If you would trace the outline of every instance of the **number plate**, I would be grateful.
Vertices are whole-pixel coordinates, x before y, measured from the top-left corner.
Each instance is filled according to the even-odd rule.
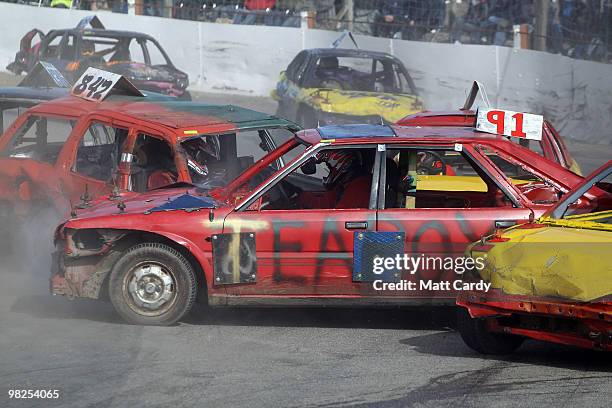
[[[71,94],[92,101],[102,101],[117,82],[122,78],[121,75],[93,68],[88,68],[82,76],[78,80],[71,89]]]
[[[89,67],[73,86],[71,90],[72,95],[91,101],[103,101],[111,92],[134,96],[143,96],[143,94],[131,83],[121,75],[106,71]]]
[[[477,115],[476,130],[484,132],[519,138],[534,140],[542,140],[543,116],[539,115],[511,111],[498,109],[479,109]]]

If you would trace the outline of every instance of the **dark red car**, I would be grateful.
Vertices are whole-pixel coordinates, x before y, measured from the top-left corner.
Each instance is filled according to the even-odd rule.
[[[557,131],[549,121],[545,120],[542,129],[542,139],[538,141],[532,140],[521,140],[514,138],[509,138],[515,142],[520,143],[548,159],[558,163],[562,166],[569,169],[577,174],[582,175],[581,170],[577,162],[573,159],[562,138]],[[474,127],[476,122],[476,111],[467,109],[468,110],[447,111],[426,111],[405,117],[397,122],[398,125],[405,126],[443,126]]]
[[[378,273],[371,266],[375,257],[403,254],[463,254],[467,245],[498,227],[525,222],[542,213],[582,178],[525,148],[496,135],[475,135],[473,129],[453,127],[408,127],[373,125],[344,125],[302,131],[251,166],[228,185],[210,190],[184,187],[162,189],[120,200],[110,199],[82,211],[59,226],[55,236],[57,251],[50,287],[53,294],[100,299],[109,297],[118,312],[128,321],[141,324],[173,324],[188,312],[196,298],[215,306],[252,305],[345,306],[454,303],[456,288],[423,288],[411,291],[398,290],[400,283],[421,280],[462,282],[454,270],[434,270],[418,275],[391,269]],[[282,159],[289,163],[280,169],[274,164]],[[382,284],[391,282],[398,286],[393,289]]]
[[[49,30],[45,35],[41,30],[33,29],[25,34],[20,42],[20,49],[17,53],[13,62],[5,68],[18,75],[23,72],[30,72],[39,61],[51,63],[72,83],[89,67],[95,67],[122,75],[141,89],[177,97],[186,100],[191,100],[191,95],[186,89],[189,84],[188,75],[175,66],[166,52],[155,38],[143,33],[106,29],[96,16],[84,17],[75,28]]]

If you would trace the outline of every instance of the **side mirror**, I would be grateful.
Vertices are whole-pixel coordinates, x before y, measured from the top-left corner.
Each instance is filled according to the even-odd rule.
[[[316,163],[314,157],[309,158],[305,163],[300,166],[300,168],[303,174],[308,175],[312,175],[316,173]]]

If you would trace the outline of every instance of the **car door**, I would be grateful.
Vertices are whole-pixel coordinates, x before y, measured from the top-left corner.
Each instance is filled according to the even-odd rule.
[[[26,113],[18,118],[12,131],[7,132],[2,142],[2,169],[20,194],[11,195],[11,200],[15,200],[19,197],[17,210],[26,213],[30,210],[26,207],[31,203],[36,202],[49,207],[55,207],[62,212],[66,207],[66,197],[61,180],[62,168],[62,154],[77,122],[74,118],[34,113]]]
[[[224,220],[223,235],[216,238],[221,243],[214,252],[216,283],[228,283],[227,294],[231,297],[292,297],[344,296],[355,292],[352,280],[353,266],[353,247],[356,236],[365,231],[374,231],[376,223],[376,199],[377,189],[371,187],[378,184],[380,156],[373,145],[364,149],[349,146],[342,149],[353,155],[362,155],[367,170],[359,179],[361,183],[358,190],[364,195],[351,199],[347,196],[337,197],[338,190],[325,189],[324,184],[329,176],[322,167],[304,174],[301,164],[322,153],[314,150],[308,152],[299,159],[283,169],[258,188]],[[317,183],[301,183],[297,190],[291,180],[309,176],[319,182],[319,189],[303,187]],[[285,206],[276,204],[276,199],[288,198]],[[320,162],[317,167],[327,165]],[[339,190],[343,186],[335,185]]]
[[[82,121],[75,130],[68,147],[69,151],[63,157],[61,182],[66,194],[74,205],[83,199],[88,200],[111,192],[118,171],[122,150],[128,134],[128,127],[112,124],[104,119],[93,118]]]
[[[403,251],[408,257],[431,261],[416,268],[403,265],[400,271],[401,279],[414,282],[413,290],[398,292],[371,292],[379,296],[406,296],[432,299],[453,297],[453,282],[461,279],[466,267],[453,260],[464,257],[466,246],[493,232],[498,227],[504,227],[527,221],[531,214],[531,210],[523,206],[512,190],[506,187],[488,163],[479,161],[478,155],[469,145],[439,146],[415,146],[387,145],[389,159],[385,162],[384,181],[384,194],[379,194],[379,204],[377,232],[397,232],[403,234],[404,246]],[[430,283],[443,282],[442,287]]]

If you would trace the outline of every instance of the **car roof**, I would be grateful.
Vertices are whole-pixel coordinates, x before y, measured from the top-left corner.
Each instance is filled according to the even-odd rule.
[[[41,101],[54,99],[62,97],[68,94],[69,89],[56,87],[22,87],[17,86],[13,87],[0,87],[0,101],[22,99]]]
[[[187,138],[200,134],[229,132],[241,129],[268,127],[286,127],[295,131],[299,130],[299,126],[290,121],[253,110],[231,105],[216,105],[199,102],[184,101],[173,98],[154,96],[141,97],[112,95],[102,102],[92,102],[73,96],[69,96],[40,104],[29,110],[34,113],[61,114],[74,116],[86,114],[95,114],[127,120],[135,123],[143,121],[168,128]]]
[[[420,126],[414,127],[387,125],[361,124],[354,124],[352,125],[330,125],[300,132],[296,135],[299,139],[308,144],[314,144],[324,141],[332,141],[371,142],[375,142],[381,139],[393,139],[393,141],[408,141],[429,140],[434,139],[438,140],[443,139],[462,141],[466,142],[487,140],[494,141],[502,141],[507,140],[502,136],[477,131],[472,127],[446,126]]]
[[[387,58],[397,60],[397,58],[387,53],[366,50],[356,49],[323,48],[315,48],[307,50],[307,51],[314,55],[322,56],[353,57],[362,57],[383,58]]]
[[[92,28],[76,28],[72,28],[58,29],[53,29],[48,33],[55,32],[66,32],[81,33],[87,35],[91,35],[105,37],[138,37],[142,38],[153,39],[150,35],[144,33],[138,32],[119,30],[98,29]]]

